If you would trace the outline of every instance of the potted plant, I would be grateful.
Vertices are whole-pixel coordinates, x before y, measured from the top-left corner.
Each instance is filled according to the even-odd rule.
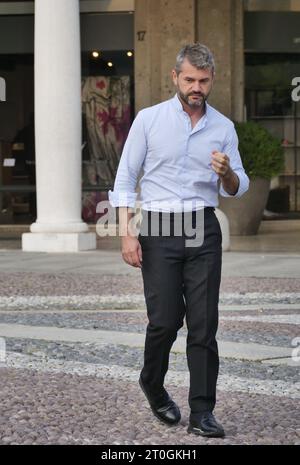
[[[230,227],[230,234],[235,235],[252,235],[257,233],[263,213],[267,203],[271,179],[284,171],[284,151],[280,139],[275,137],[267,129],[252,121],[246,122],[235,122],[235,126],[239,140],[239,150],[244,168],[250,180],[249,190],[240,198],[228,197],[219,196],[219,208],[228,216]]]

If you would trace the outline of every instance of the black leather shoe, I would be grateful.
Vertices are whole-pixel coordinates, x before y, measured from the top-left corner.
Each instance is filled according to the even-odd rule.
[[[189,425],[187,431],[188,433],[192,433],[203,436],[208,437],[224,437],[225,433],[223,427],[218,423],[213,415],[210,411],[206,411],[201,413],[190,414]]]
[[[175,424],[179,422],[181,418],[181,414],[179,409],[175,402],[171,398],[167,392],[163,393],[162,392],[162,396],[155,398],[150,394],[140,376],[139,383],[149,403],[151,409],[155,416],[165,423],[169,425]]]

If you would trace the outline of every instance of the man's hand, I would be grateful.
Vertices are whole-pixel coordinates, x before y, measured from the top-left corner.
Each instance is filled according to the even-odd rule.
[[[123,236],[121,240],[122,244],[122,256],[125,262],[135,267],[142,267],[142,251],[141,246],[139,241],[136,236],[126,235],[128,236]]]
[[[217,151],[216,150],[212,152],[212,167],[214,170],[220,177],[221,178],[227,175],[231,168],[230,167],[230,161],[229,157],[225,154]]]
[[[211,164],[214,171],[218,174],[223,186],[224,190],[231,195],[235,195],[238,192],[240,180],[236,173],[231,169],[230,164],[230,159],[226,154],[216,151],[212,151],[212,162]]]

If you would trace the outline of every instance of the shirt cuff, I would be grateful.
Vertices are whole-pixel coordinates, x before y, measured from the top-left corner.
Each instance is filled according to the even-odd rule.
[[[108,195],[110,203],[113,207],[130,207],[134,208],[135,206],[136,199],[138,194],[137,193],[113,191],[109,190]]]
[[[234,194],[229,194],[223,187],[222,182],[220,185],[219,192],[221,196],[226,197],[233,197],[237,198],[240,197],[248,190],[249,186],[249,180],[248,176],[243,173],[237,172],[235,170],[235,174],[238,176],[239,180],[239,186],[237,192]]]

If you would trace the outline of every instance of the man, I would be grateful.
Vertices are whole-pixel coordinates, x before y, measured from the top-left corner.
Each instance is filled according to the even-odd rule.
[[[214,210],[218,205],[218,195],[239,197],[248,189],[249,179],[243,168],[238,150],[238,139],[232,122],[206,102],[211,91],[215,73],[214,57],[206,46],[196,43],[184,47],[179,53],[172,74],[177,93],[171,99],[140,111],[133,122],[120,160],[113,191],[109,191],[109,199],[112,205],[119,208],[119,219],[122,232],[122,255],[125,262],[142,270],[145,297],[149,322],[147,326],[143,367],[139,381],[154,414],[167,424],[177,424],[181,417],[178,407],[162,385],[168,368],[170,350],[185,316],[188,331],[186,351],[190,378],[189,400],[190,412],[188,432],[209,437],[224,437],[224,430],[212,414],[216,401],[216,386],[219,367],[218,346],[215,338],[218,322],[218,306],[222,256],[222,234]],[[161,234],[161,227],[167,217],[172,227],[179,215],[190,216],[193,227],[200,209],[204,219],[203,242],[196,246],[186,246],[186,234],[178,235],[173,233],[165,237]],[[134,207],[137,195],[135,189],[139,172],[142,167],[145,173],[140,181],[143,218],[141,228],[146,232],[136,237],[129,228],[132,214],[127,207]],[[144,225],[151,218],[159,218],[159,235],[153,235]],[[194,206],[200,202],[203,209]]]

